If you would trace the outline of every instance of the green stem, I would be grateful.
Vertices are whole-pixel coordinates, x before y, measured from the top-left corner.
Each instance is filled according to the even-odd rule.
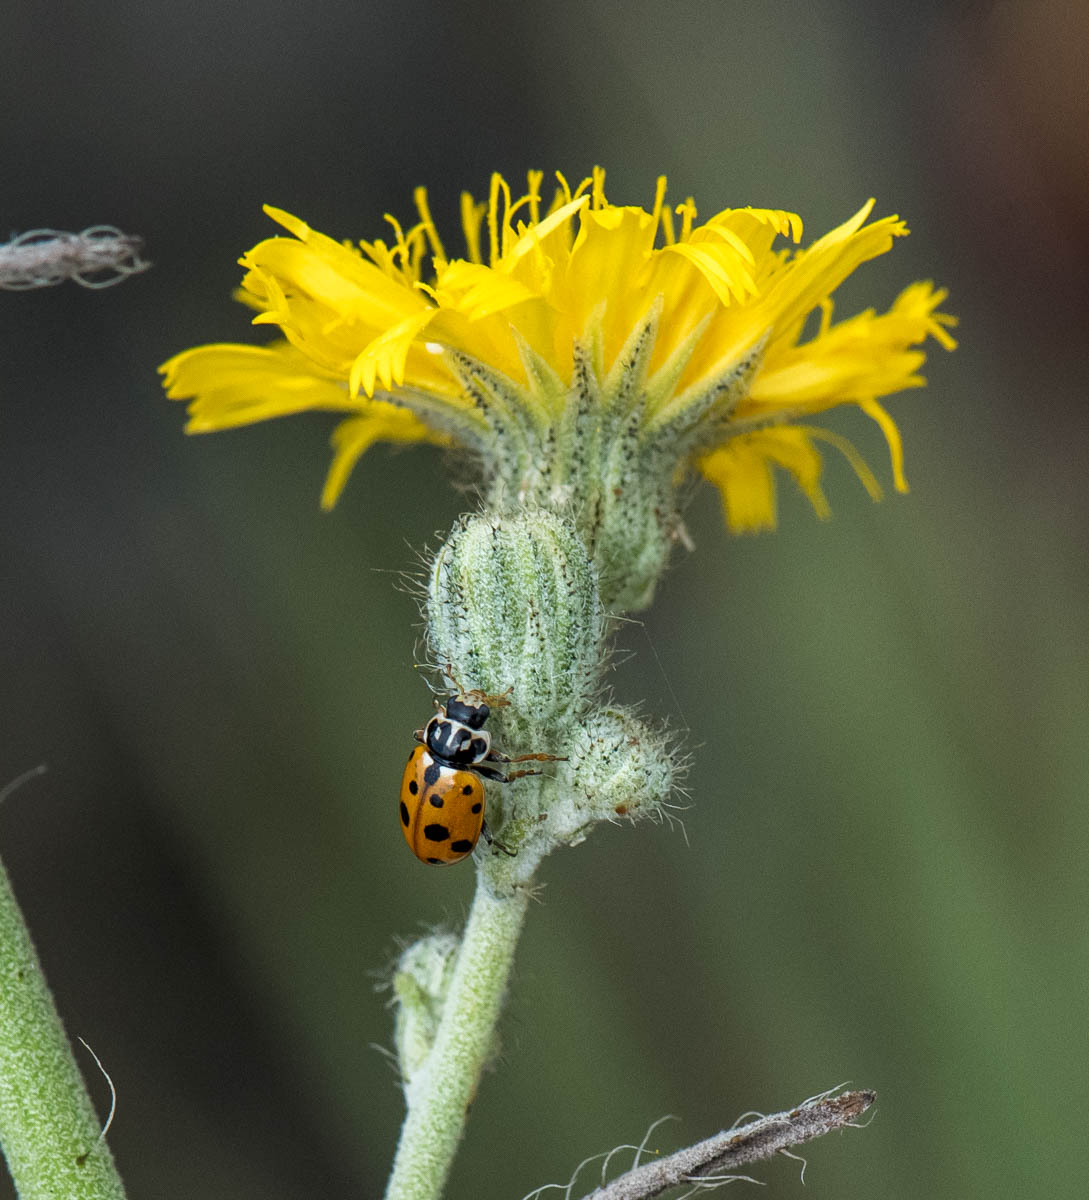
[[[0,1140],[20,1200],[124,1200],[124,1191],[105,1140],[100,1138],[100,1123],[87,1092],[4,868],[0,863]]]
[[[427,1061],[406,1090],[408,1109],[386,1194],[386,1200],[437,1200],[445,1183],[483,1067],[493,1047],[495,1030],[528,902],[529,889],[521,886],[502,896],[493,892],[484,874],[478,873],[477,888],[434,1044]]]

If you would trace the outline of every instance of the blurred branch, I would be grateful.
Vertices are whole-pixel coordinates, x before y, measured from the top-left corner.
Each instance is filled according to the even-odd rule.
[[[726,1130],[671,1155],[639,1166],[587,1195],[583,1200],[649,1200],[670,1188],[686,1184],[694,1185],[693,1190],[727,1182],[738,1168],[786,1151],[791,1147],[849,1125],[873,1104],[877,1094],[868,1090],[856,1090],[833,1095],[826,1093],[809,1099],[794,1109],[763,1117],[746,1125]]]
[[[84,287],[96,289],[112,286],[128,276],[145,271],[151,264],[139,256],[144,243],[141,238],[125,234],[113,225],[95,225],[76,233],[45,229],[32,230],[16,236],[0,246],[0,290],[27,290],[51,286],[70,279]]]

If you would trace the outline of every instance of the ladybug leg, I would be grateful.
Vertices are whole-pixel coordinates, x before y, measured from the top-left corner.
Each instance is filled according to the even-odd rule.
[[[425,743],[424,729],[416,729],[413,735],[416,741],[422,744]]]
[[[509,704],[509,696],[513,691],[513,685],[500,695],[496,696],[489,695],[479,689],[472,689],[466,690],[454,673],[453,663],[445,663],[443,670],[444,678],[450,681],[454,689],[454,695],[468,702],[476,701],[488,704],[492,707],[502,707]],[[445,705],[445,699],[436,698],[436,706],[441,712]]]
[[[496,750],[490,750],[487,756],[487,760],[505,763],[515,763],[529,761],[547,762],[556,761],[568,761],[566,757],[546,754],[529,754],[513,757],[507,756]]]
[[[475,764],[471,769],[477,774],[491,780],[505,783],[526,776],[543,774],[539,770],[523,770],[505,774],[494,768],[479,764]]]
[[[488,845],[497,849],[511,857],[516,857],[516,852],[511,850],[502,843],[495,839],[486,821],[482,823],[481,833]]]

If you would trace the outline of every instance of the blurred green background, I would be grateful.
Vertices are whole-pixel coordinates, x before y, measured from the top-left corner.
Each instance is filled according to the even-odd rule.
[[[70,1030],[94,1046],[120,1092],[111,1140],[133,1199],[378,1197],[402,1118],[382,978],[401,938],[465,914],[473,872],[425,870],[404,849],[393,799],[411,733],[431,707],[416,661],[419,617],[401,576],[470,503],[433,450],[370,453],[331,516],[317,510],[332,420],[315,415],[198,440],[182,437],[183,410],[162,400],[153,367],[190,344],[254,337],[231,295],[239,253],[272,231],[259,204],[275,202],[336,237],[375,236],[385,210],[409,216],[411,187],[427,182],[442,226],[455,229],[459,190],[484,190],[490,170],[607,168],[610,200],[648,204],[659,171],[706,213],[747,202],[799,210],[815,238],[874,195],[914,233],[843,288],[838,313],[887,306],[907,281],[932,277],[950,287],[963,347],[931,355],[928,386],[889,403],[905,437],[911,494],[874,507],[842,462],[828,461],[834,519],[823,524],[784,486],[779,534],[730,540],[710,489],[696,490],[688,514],[696,552],[680,552],[644,622],[624,627],[614,690],[680,729],[693,756],[685,830],[612,828],[548,862],[519,957],[497,1069],[482,1085],[448,1195],[515,1199],[672,1113],[650,1144],[665,1151],[726,1126],[745,1109],[781,1109],[845,1079],[880,1092],[873,1126],[810,1147],[807,1197],[1083,1197],[1089,1164],[1079,1105],[1089,1071],[1087,924],[1089,618],[1085,487],[1089,125],[1084,4],[718,3],[538,4],[309,0],[41,5],[8,0],[0,59],[4,222],[10,231],[112,222],[145,236],[154,270],[113,290],[0,294],[4,375],[0,444],[4,472],[1,779],[50,765],[0,810],[0,842]],[[889,480],[878,431],[848,411],[831,419]],[[767,1197],[802,1196],[796,1162],[761,1167]]]

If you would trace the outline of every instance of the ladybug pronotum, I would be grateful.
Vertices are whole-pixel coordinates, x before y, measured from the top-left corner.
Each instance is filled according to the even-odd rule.
[[[400,827],[409,846],[420,861],[435,865],[453,864],[470,855],[482,833],[489,843],[493,842],[485,820],[485,792],[481,777],[504,783],[540,771],[522,770],[506,774],[487,764],[529,761],[554,761],[554,755],[533,754],[510,758],[491,748],[489,733],[482,728],[491,711],[482,694],[472,692],[448,698],[443,711],[432,717],[423,730],[417,730],[414,736],[419,743],[410,754],[403,776],[400,793]]]

